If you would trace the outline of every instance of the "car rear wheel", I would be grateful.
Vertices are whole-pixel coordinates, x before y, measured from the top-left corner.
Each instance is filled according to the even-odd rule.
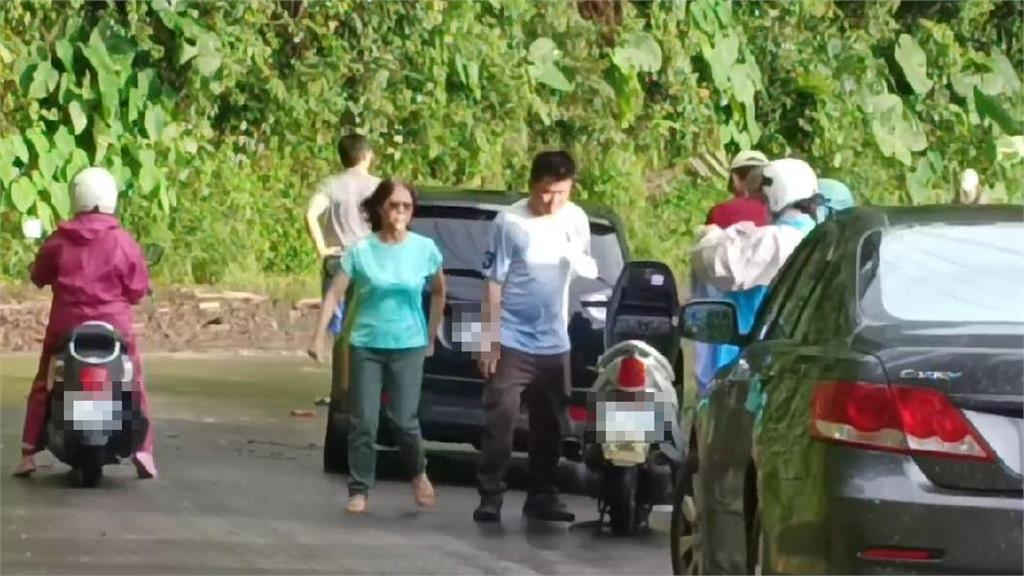
[[[673,573],[677,575],[694,575],[703,573],[703,559],[702,536],[700,532],[699,511],[694,488],[698,480],[696,460],[691,459],[684,462],[677,479],[673,501],[670,537]]]

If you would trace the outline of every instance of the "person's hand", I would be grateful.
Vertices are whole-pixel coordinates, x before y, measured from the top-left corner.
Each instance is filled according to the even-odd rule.
[[[478,361],[478,367],[481,373],[485,378],[489,378],[496,373],[498,361],[500,360],[500,351],[496,350],[492,352],[483,354]]]
[[[425,357],[428,358],[432,357],[435,351],[435,346],[433,342],[427,346],[425,354]]]
[[[322,259],[335,256],[339,256],[341,253],[341,248],[336,246],[334,247],[326,247],[318,250],[319,256]]]
[[[310,358],[319,363],[324,363],[324,335],[318,332],[312,339],[308,348],[307,353]]]

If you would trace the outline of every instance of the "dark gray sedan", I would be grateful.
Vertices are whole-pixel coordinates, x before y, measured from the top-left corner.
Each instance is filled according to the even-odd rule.
[[[735,309],[728,301],[691,301],[680,314],[684,337],[709,343],[741,345],[740,358],[720,371],[697,410],[686,469],[679,479],[673,521],[673,565],[676,573],[1001,573],[1024,574],[1022,474],[1024,383],[1024,209],[1010,206],[858,208],[820,225],[806,238],[777,277],[749,335],[738,334]]]

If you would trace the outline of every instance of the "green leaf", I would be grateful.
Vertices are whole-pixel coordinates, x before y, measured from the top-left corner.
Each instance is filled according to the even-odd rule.
[[[919,205],[932,203],[936,200],[934,191],[932,188],[932,181],[934,174],[931,168],[931,163],[928,158],[922,157],[917,162],[915,170],[907,172],[905,177],[907,189],[913,204]]]
[[[833,93],[833,85],[831,80],[823,71],[805,71],[798,76],[798,83],[797,88],[801,91],[811,94],[818,98],[827,99],[832,97]]]
[[[635,32],[625,37],[624,43],[615,49],[612,54],[612,59],[615,65],[625,73],[639,72],[657,72],[662,67],[662,50],[655,38],[647,32]]]
[[[44,181],[50,180],[54,175],[62,164],[58,154],[51,152],[38,156],[37,165],[38,171],[41,175]]]
[[[912,153],[926,149],[928,145],[926,135],[916,124],[906,121],[903,104],[899,97],[893,94],[886,93],[869,98],[865,104],[865,111],[872,116],[872,131],[879,148],[886,157],[894,157],[909,167],[912,161]]]
[[[74,137],[65,125],[58,128],[53,138],[54,151],[58,154],[62,162],[68,159],[73,151],[77,148]]]
[[[166,119],[163,110],[158,106],[150,105],[145,112],[144,124],[148,135],[151,140],[156,141],[160,139],[163,133],[166,122]]]
[[[20,170],[15,165],[15,148],[14,139],[17,138],[20,142],[20,136],[13,135],[0,140],[0,182],[5,190],[20,174]]]
[[[111,57],[103,40],[100,35],[99,27],[95,27],[87,45],[79,44],[84,54],[97,73],[97,80],[100,92],[104,117],[108,122],[113,120],[119,113],[121,81],[121,74],[118,66]]]
[[[185,38],[179,38],[178,45],[178,65],[183,65],[199,54],[199,49],[197,45],[190,44]]]
[[[211,76],[220,68],[222,61],[222,57],[220,53],[220,43],[218,37],[210,33],[208,33],[200,37],[197,43],[198,54],[196,57],[196,64],[199,71],[202,75],[207,77]]]
[[[70,76],[73,75],[74,69],[74,46],[65,38],[60,38],[55,44],[55,50],[59,60],[62,62],[66,74]]]
[[[552,64],[541,67],[531,66],[530,71],[531,76],[538,82],[560,91],[571,91],[572,85],[557,66]]]
[[[103,158],[106,156],[106,152],[109,146],[114,143],[114,139],[112,135],[109,127],[103,120],[95,119],[92,125],[93,138],[95,151],[93,162],[98,165],[102,163]]]
[[[26,213],[34,204],[38,197],[38,194],[35,186],[29,178],[22,177],[15,181],[11,188],[11,199],[14,206],[20,213]]]
[[[975,100],[978,112],[981,117],[991,119],[1006,135],[1019,135],[1024,133],[1024,128],[1019,120],[1012,117],[1010,113],[1004,108],[992,97],[984,93],[976,86],[974,92]]]
[[[1021,89],[1021,81],[1014,66],[1002,51],[995,49],[989,59],[989,63],[994,72],[1001,78],[1003,84],[1009,92],[1014,93]]]
[[[530,76],[537,82],[544,84],[561,91],[568,91],[572,89],[572,85],[561,71],[556,64],[561,55],[556,44],[549,38],[543,37],[533,41],[528,50],[528,58],[532,63],[529,69]]]
[[[733,93],[738,100],[748,106],[754,106],[755,86],[751,78],[746,64],[740,64],[732,67],[730,71],[730,81]]]
[[[147,149],[139,151],[138,158],[140,165],[140,169],[138,175],[138,180],[141,191],[146,194],[150,192],[157,186],[160,178],[155,166],[155,151]]]
[[[56,88],[60,78],[59,74],[53,67],[49,60],[40,63],[36,68],[33,74],[31,83],[28,90],[28,97],[38,100],[42,99],[49,95]]]
[[[702,42],[702,54],[710,67],[714,83],[719,90],[724,90],[730,83],[731,71],[738,58],[739,50],[739,38],[731,32],[724,36],[716,35],[713,46],[706,42]]]
[[[37,199],[34,204],[35,214],[42,222],[45,230],[52,230],[56,228],[56,223],[53,211],[48,204],[42,201],[42,199]]]
[[[14,156],[26,164],[30,161],[30,153],[24,140],[19,135],[15,134],[9,137],[11,146]]]
[[[1024,136],[1019,135],[1013,136],[1002,136],[996,142],[996,154],[997,162],[1011,164],[1024,160]]]
[[[532,42],[528,49],[528,60],[536,65],[553,64],[560,58],[560,52],[554,41],[546,37],[541,37]]]
[[[37,158],[46,155],[50,149],[50,143],[43,133],[39,128],[32,128],[26,133],[26,137],[32,145],[37,157]]]
[[[68,111],[71,119],[74,130],[74,134],[78,135],[82,133],[88,124],[87,117],[79,101],[75,100],[70,103],[68,107]]]
[[[50,204],[61,219],[67,219],[71,214],[71,204],[69,192],[67,185],[54,181],[50,181],[47,186],[47,190]]]
[[[895,58],[900,65],[908,82],[917,94],[926,94],[934,85],[927,75],[927,55],[913,37],[907,34],[902,34],[899,38],[895,52]]]
[[[89,159],[85,151],[81,149],[75,149],[72,153],[69,161],[65,167],[64,177],[65,175],[65,181],[70,182],[78,172],[90,166]]]

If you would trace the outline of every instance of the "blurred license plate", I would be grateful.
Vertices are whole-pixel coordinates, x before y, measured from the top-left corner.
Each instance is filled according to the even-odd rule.
[[[657,429],[655,412],[649,408],[649,403],[617,402],[603,402],[599,404],[598,417],[598,432],[602,442],[646,442],[650,441]]]
[[[77,423],[101,423],[113,420],[118,420],[120,415],[115,412],[119,409],[119,403],[112,400],[74,400],[72,407],[72,420]]]

